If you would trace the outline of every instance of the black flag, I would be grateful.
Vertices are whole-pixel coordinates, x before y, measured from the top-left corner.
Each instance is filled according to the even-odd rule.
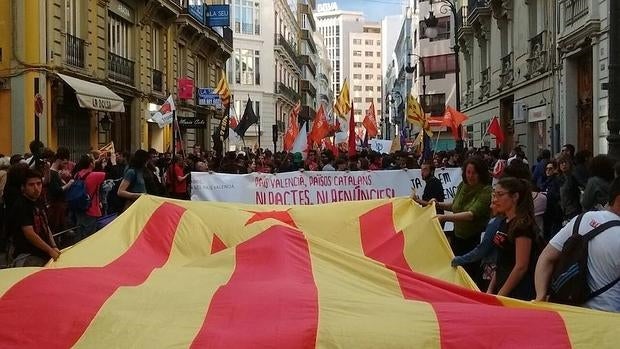
[[[228,132],[230,121],[229,113],[230,107],[227,107],[223,116],[218,126],[214,130],[212,135],[212,139],[214,143],[214,150],[219,154],[223,154],[223,143],[228,137]]]
[[[258,116],[254,113],[251,100],[248,96],[248,100],[246,104],[244,112],[240,121],[238,125],[235,130],[235,131],[240,137],[244,137],[244,135],[247,130],[251,125],[256,123],[259,121]]]

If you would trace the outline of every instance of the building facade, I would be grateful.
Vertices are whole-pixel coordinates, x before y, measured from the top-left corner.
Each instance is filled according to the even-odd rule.
[[[178,116],[205,118],[206,129],[183,129],[182,135],[187,149],[198,145],[207,149],[210,144],[210,125],[216,124],[223,112],[213,107],[198,107],[192,89],[190,98],[183,100],[178,99],[179,78],[192,82],[193,86],[215,87],[221,71],[232,50],[232,36],[229,28],[211,28],[206,25],[205,2],[172,0],[148,1],[55,0],[46,2],[28,1],[2,1],[0,28],[1,68],[0,109],[0,152],[17,153],[27,151],[29,141],[38,138],[51,148],[67,146],[75,157],[114,140],[117,150],[132,151],[139,148],[154,148],[163,152],[171,146],[171,127],[160,128],[148,122],[150,111],[157,109],[170,94],[175,98]],[[44,100],[42,113],[36,116],[33,102],[37,94]]]
[[[316,66],[317,74],[317,110],[320,105],[322,105],[327,115],[331,112],[334,101],[332,86],[332,82],[333,70],[324,39],[320,32],[316,31],[314,34],[314,40],[317,45],[317,62]]]
[[[332,88],[335,98],[340,91],[345,79],[351,78],[348,64],[352,59],[352,50],[349,44],[349,33],[361,33],[364,21],[363,13],[359,12],[339,10],[336,3],[324,3],[317,6],[316,18],[318,30],[323,36],[325,40],[325,44],[330,58],[333,70],[332,83]]]
[[[473,0],[459,8],[462,24],[457,33],[462,54],[460,58],[461,78],[462,109],[470,118],[467,124],[467,134],[471,137],[468,146],[495,145],[495,141],[486,133],[490,120],[497,115],[505,135],[505,142],[499,146],[508,152],[516,145],[524,146],[528,158],[535,159],[540,149],[558,149],[560,141],[554,101],[558,98],[555,94],[553,67],[555,59],[554,47],[555,37],[555,2],[538,0],[524,1]]]
[[[561,2],[556,5],[557,23],[559,30],[557,37],[557,64],[559,68],[555,77],[557,100],[555,107],[558,117],[551,120],[554,127],[551,132],[555,137],[555,149],[566,143],[574,144],[578,150],[588,149],[595,154],[608,153],[608,144],[606,138],[609,134],[607,129],[608,109],[608,92],[606,85],[609,80],[609,0],[577,0]]]

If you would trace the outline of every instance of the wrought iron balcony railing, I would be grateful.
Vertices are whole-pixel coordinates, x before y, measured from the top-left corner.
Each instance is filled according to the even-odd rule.
[[[500,75],[500,84],[499,88],[502,89],[511,86],[514,80],[513,65],[513,52],[510,53],[503,57],[502,57],[501,61],[502,67]]]
[[[539,73],[543,73],[546,69],[547,65],[548,49],[546,43],[546,31],[543,31],[537,35],[529,40],[530,48],[528,60],[528,75],[532,76]]]
[[[483,101],[482,100],[490,95],[490,84],[491,86],[490,77],[490,69],[488,68],[481,72],[481,77],[480,92],[479,100]]]
[[[108,54],[108,70],[110,78],[128,84],[133,85],[134,81],[134,67],[135,63],[133,61],[110,52]]]
[[[77,67],[84,68],[85,66],[85,41],[68,33],[66,35],[66,40],[65,55],[66,63]]]

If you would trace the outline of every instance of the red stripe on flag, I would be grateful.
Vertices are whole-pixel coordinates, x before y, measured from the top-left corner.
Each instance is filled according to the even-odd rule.
[[[313,275],[309,250],[307,241],[301,233],[291,228],[283,226],[273,226],[262,233],[236,246],[236,266],[229,282],[217,290],[212,299],[203,325],[192,344],[191,348],[315,348],[318,323],[318,295]]]
[[[153,213],[138,237],[125,253],[104,267],[83,267],[52,269],[44,269],[25,278],[11,287],[0,299],[0,347],[23,348],[69,348],[76,343],[93,320],[102,306],[119,287],[140,285],[146,280],[154,269],[162,267],[168,259],[177,227],[185,209],[174,204],[164,203]]]
[[[466,289],[413,271],[406,261],[404,254],[404,237],[402,232],[396,232],[393,220],[393,204],[389,203],[371,210],[359,217],[362,247],[366,256],[384,265],[395,273],[402,292],[405,299],[428,302],[433,306],[439,324],[442,348],[487,347],[509,347],[520,348],[529,347],[533,342],[553,347],[570,348],[570,342],[564,322],[558,313],[550,311],[510,308],[506,307],[494,296]]]

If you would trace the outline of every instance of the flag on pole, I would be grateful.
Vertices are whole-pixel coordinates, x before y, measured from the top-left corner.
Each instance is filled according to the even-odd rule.
[[[330,126],[325,115],[324,109],[322,104],[321,104],[316,114],[309,137],[309,141],[313,143],[320,144],[322,139],[328,135],[330,130]]]
[[[336,102],[334,106],[334,110],[341,116],[346,117],[347,114],[352,107],[350,100],[349,88],[349,84],[346,78],[345,81],[337,98]]]
[[[292,150],[290,150],[294,153],[298,153],[297,152],[301,153],[303,158],[305,159],[307,155],[308,147],[308,135],[306,131],[306,126],[307,122],[304,122],[304,123],[298,133],[292,146]]]
[[[366,112],[366,114],[363,121],[363,124],[366,129],[366,137],[369,138],[375,138],[378,133],[377,123],[375,109],[374,104],[374,100],[370,105]]]
[[[154,113],[151,119],[157,123],[160,128],[162,128],[169,124],[171,124],[173,119],[173,114],[176,108],[172,95],[169,96],[157,112]]]
[[[468,120],[468,117],[464,113],[460,112],[453,108],[447,105],[443,118],[443,125],[450,128],[452,132],[453,136],[455,140],[459,140],[460,136],[459,133],[459,129],[464,121]]]
[[[348,153],[349,157],[355,156],[357,154],[356,147],[356,136],[355,123],[354,112],[353,103],[351,103],[350,110],[349,124],[348,147]]]
[[[291,151],[294,143],[300,131],[299,126],[298,116],[301,109],[301,104],[299,100],[298,102],[291,111],[289,115],[288,122],[288,127],[286,132],[284,136],[284,151]]]
[[[248,128],[253,124],[257,123],[260,120],[253,110],[252,102],[249,96],[248,98],[243,115],[242,114],[241,120],[235,130],[238,135],[243,138]]]
[[[502,128],[499,122],[499,118],[496,116],[494,116],[491,122],[488,127],[487,132],[489,134],[491,134],[495,136],[496,140],[496,147],[497,147],[504,142],[504,133]]]
[[[225,73],[222,69],[221,74],[221,79],[220,79],[214,92],[220,96],[220,99],[224,108],[225,109],[229,107],[231,102],[231,94]]]
[[[423,127],[425,115],[423,110],[416,98],[415,99],[410,93],[407,98],[407,114],[406,116],[409,123],[417,125]]]

